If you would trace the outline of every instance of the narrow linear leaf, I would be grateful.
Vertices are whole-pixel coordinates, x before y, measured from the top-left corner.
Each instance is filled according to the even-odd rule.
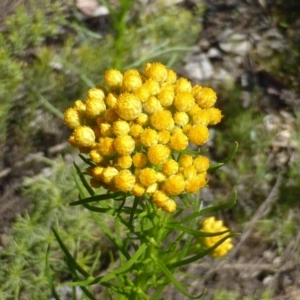
[[[74,165],[76,169],[78,175],[82,183],[90,195],[93,196],[95,193],[93,189],[91,187],[87,181],[85,177],[78,166],[77,165],[75,162]],[[80,185],[76,185],[79,187],[80,189]],[[83,194],[82,195],[83,197]]]
[[[199,294],[201,295],[195,296],[194,296],[186,291],[182,285],[176,280],[172,273],[167,266],[165,266],[163,262],[158,259],[155,259],[153,256],[153,258],[157,264],[160,269],[166,276],[182,294],[192,299],[200,299],[203,295],[204,293]]]
[[[119,192],[115,193],[111,193],[98,195],[93,195],[93,196],[82,199],[69,203],[69,206],[81,205],[82,204],[93,202],[97,202],[106,200],[113,199],[117,201],[123,201],[124,199],[124,198],[123,194]],[[123,196],[122,198],[119,197]]]

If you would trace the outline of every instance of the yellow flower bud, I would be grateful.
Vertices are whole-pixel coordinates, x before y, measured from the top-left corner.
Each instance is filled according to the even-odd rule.
[[[102,123],[101,122],[100,127],[101,136],[106,137],[112,136],[112,128],[111,124],[106,123]]]
[[[104,114],[104,118],[106,122],[111,123],[112,123],[118,120],[119,118],[119,117],[115,109],[116,108],[110,108],[106,110]]]
[[[197,192],[206,185],[206,177],[205,179],[206,174],[202,173],[194,177],[189,178],[185,180],[185,191],[192,194]]]
[[[86,111],[86,106],[84,102],[80,100],[76,100],[74,104],[74,109],[75,109],[80,113],[84,114]]]
[[[112,89],[116,89],[121,87],[123,79],[123,76],[121,72],[115,69],[111,69],[107,71],[106,72],[104,77],[104,81],[107,86]]]
[[[167,107],[171,106],[173,102],[175,94],[173,85],[167,85],[162,87],[158,95],[158,99],[160,102],[162,106]]]
[[[92,175],[95,179],[100,180],[102,180],[102,174],[104,170],[104,168],[99,166],[96,166],[96,167],[92,169]]]
[[[162,186],[163,191],[168,195],[178,195],[182,193],[184,191],[185,187],[185,181],[183,177],[179,175],[172,175],[166,179]]]
[[[104,160],[104,157],[99,150],[95,149],[93,150],[89,153],[89,155],[90,157],[93,162],[97,164],[100,163]]]
[[[197,145],[202,145],[207,142],[207,141],[209,137],[209,131],[206,126],[200,125],[195,125],[191,127],[188,133],[188,136],[191,142]]]
[[[115,121],[113,124],[112,131],[116,136],[123,135],[128,135],[129,131],[130,131],[130,127],[129,123],[123,120],[118,120],[120,121]]]
[[[170,139],[170,144],[171,148],[177,151],[181,151],[187,148],[188,144],[188,137],[183,133],[175,133],[174,135],[173,133]]]
[[[216,233],[228,230],[229,229],[225,226],[224,226],[222,221],[220,220],[216,220],[215,217],[210,217],[206,219],[205,219],[202,224],[202,231],[210,233]],[[215,249],[214,250],[212,254],[213,257],[220,257],[225,255],[233,248],[232,239],[228,238],[220,245]],[[224,233],[224,234],[211,237],[205,237],[204,240],[205,245],[209,248],[213,246],[228,234],[229,233]]]
[[[173,199],[169,199],[163,204],[162,209],[169,213],[173,213],[176,209],[176,203]]]
[[[149,116],[147,114],[143,113],[142,113],[137,117],[136,122],[136,123],[142,126],[146,126],[148,124]]]
[[[193,157],[191,155],[185,154],[184,155],[180,157],[179,161],[179,165],[184,168],[191,166],[193,163]]]
[[[123,192],[127,192],[131,191],[135,184],[135,176],[128,170],[121,170],[114,178],[114,185],[116,189]]]
[[[165,181],[166,179],[166,175],[163,173],[159,171],[157,172],[156,173],[156,182],[160,183]]]
[[[158,94],[160,91],[160,87],[159,83],[150,78],[151,79],[149,79],[145,82],[143,86],[147,89],[150,95],[150,96],[154,96],[158,95]]]
[[[99,141],[97,149],[102,155],[107,156],[111,156],[115,153],[114,144],[114,139],[109,137],[103,137],[105,138],[100,138]]]
[[[156,181],[156,174],[155,170],[154,170],[150,168],[143,168],[139,173],[138,177],[139,181],[143,186],[147,187],[155,183]]]
[[[77,144],[75,140],[74,135],[72,135],[68,138],[68,141],[73,147],[77,147]]]
[[[134,196],[138,197],[142,196],[145,192],[145,190],[144,186],[143,186],[139,183],[135,183],[135,185],[134,185],[132,190],[131,191]]]
[[[187,179],[195,177],[197,175],[197,171],[195,167],[192,165],[189,166],[184,168],[183,171],[184,178]]]
[[[179,111],[187,112],[193,108],[194,104],[195,103],[194,98],[191,93],[185,92],[181,92],[176,94],[174,99],[174,103],[173,103],[176,109]]]
[[[144,104],[144,110],[149,114],[153,114],[153,113],[162,109],[162,105],[161,104],[157,98],[153,96],[151,96]]]
[[[194,96],[197,103],[200,107],[204,109],[212,107],[215,103],[217,99],[217,96],[213,89],[206,87],[205,87],[201,89],[196,93],[194,93]]]
[[[158,131],[158,142],[161,144],[167,144],[169,142],[170,138],[170,132],[167,130],[160,130],[162,131]]]
[[[129,70],[128,70],[124,73],[122,87],[121,86],[121,91],[126,92],[130,92],[134,91],[140,87],[142,86],[142,80],[140,75],[138,71],[136,70],[131,69]]]
[[[176,114],[175,112],[174,118],[175,124],[177,124],[183,127],[184,126],[189,123],[189,117],[187,113],[185,112],[177,112]]]
[[[86,102],[86,114],[90,119],[96,118],[105,112],[106,108],[106,106],[104,100],[93,98],[89,98]]]
[[[163,64],[159,63],[151,63],[153,64],[148,63],[145,68],[145,74],[147,77],[152,79],[158,82],[162,82],[166,80],[168,75],[168,71],[166,67]]]
[[[142,132],[140,136],[140,140],[143,146],[148,147],[152,146],[153,145],[158,143],[158,135],[156,131],[152,129],[148,128]]]
[[[134,150],[135,146],[135,142],[133,138],[131,136],[127,135],[122,135],[124,136],[117,136],[114,141],[114,147],[116,152],[121,155],[129,155]]]
[[[102,102],[103,100],[104,102],[105,94],[104,90],[99,87],[94,87],[96,88],[92,88],[88,90],[87,95],[87,100],[98,101]]]
[[[156,183],[153,184],[147,187],[145,192],[149,194],[151,194],[155,193],[155,192],[158,188],[158,184]]]
[[[176,82],[177,78],[177,77],[176,73],[172,70],[169,69],[168,72],[167,78],[165,82],[163,83],[166,84],[174,84]]]
[[[209,116],[209,120],[208,125],[214,125],[218,124],[221,120],[223,116],[221,112],[222,111],[216,108],[213,107],[208,109],[207,110]]]
[[[182,132],[187,135],[189,131],[192,126],[193,125],[189,123],[187,124],[184,126],[183,125]]]
[[[181,78],[177,80],[175,84],[175,92],[178,93],[186,92],[187,93],[191,93],[192,91],[192,87],[190,82],[185,78]]]
[[[192,116],[196,114],[200,111],[203,110],[195,103],[192,109],[188,111],[188,113],[191,117]]]
[[[159,165],[165,163],[169,157],[170,155],[170,148],[165,145],[159,144],[155,144],[150,147],[147,152],[147,156],[150,162],[155,165]]]
[[[168,160],[163,164],[162,169],[163,173],[168,176],[173,175],[177,173],[179,168],[177,161],[173,160],[174,159],[170,159]]]
[[[144,168],[146,165],[148,161],[147,157],[144,153],[140,153],[138,152],[134,154],[132,158],[133,165],[137,168]]]
[[[138,138],[144,130],[142,126],[138,124],[132,124],[130,127],[130,135],[133,137]]]
[[[102,173],[102,181],[107,184],[110,184],[114,178],[119,172],[118,171],[115,167],[107,166],[109,167],[104,168],[103,172]]]
[[[198,173],[206,172],[208,170],[210,163],[208,158],[204,156],[199,156],[194,160],[193,164],[197,170]]]
[[[165,203],[170,199],[166,194],[166,193],[160,190],[156,190],[152,197],[152,201],[156,204],[158,208],[162,208],[162,207],[164,204]]]
[[[145,102],[146,102],[151,95],[149,89],[148,90],[147,86],[144,85],[135,90],[135,92],[134,92],[136,96],[140,101],[144,103]]]
[[[122,155],[117,157],[116,165],[123,169],[127,169],[131,167],[132,163],[132,159],[130,155]]]
[[[73,129],[82,125],[83,125],[83,117],[81,113],[79,113],[77,109],[73,108],[69,108],[65,111],[64,115],[64,119],[65,123],[69,128]]]
[[[116,106],[118,99],[116,95],[112,93],[108,93],[108,94],[105,99],[105,101],[106,105],[110,108],[114,108]]]
[[[142,106],[141,102],[134,94],[128,93],[124,93],[119,96],[119,97],[118,101],[116,105],[116,111],[120,118],[121,118],[128,121],[136,119],[138,116],[142,111]]]
[[[92,147],[95,142],[95,136],[94,132],[90,127],[86,126],[79,126],[74,129],[74,133],[73,134],[76,145],[86,147]]]
[[[193,119],[193,124],[196,125],[201,124],[199,125],[207,126],[209,124],[210,118],[209,113],[204,109],[199,109],[194,115],[193,113],[192,121]]]
[[[172,130],[174,127],[174,121],[172,117],[172,113],[168,110],[161,110],[154,112],[150,117],[150,122],[153,127],[157,130]]]

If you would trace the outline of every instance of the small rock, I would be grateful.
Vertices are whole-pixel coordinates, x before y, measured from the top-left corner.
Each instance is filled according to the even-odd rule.
[[[273,279],[273,276],[271,275],[269,275],[265,277],[262,282],[264,284],[262,285],[269,286],[270,285]]]
[[[218,59],[222,58],[222,53],[216,48],[213,47],[209,49],[207,53],[207,57],[210,58],[216,58]]]
[[[235,33],[230,36],[219,43],[220,48],[225,52],[236,54],[241,56],[245,56],[249,51],[251,47],[251,43],[250,42],[245,34]]]

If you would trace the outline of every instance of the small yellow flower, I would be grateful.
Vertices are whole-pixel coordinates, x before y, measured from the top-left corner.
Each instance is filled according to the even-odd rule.
[[[131,167],[132,163],[132,157],[129,155],[122,155],[117,157],[116,165],[121,168],[123,169],[127,169]]]
[[[143,153],[138,152],[134,154],[132,158],[133,165],[137,168],[144,168],[146,165],[148,161],[147,156]]]
[[[192,194],[197,192],[206,185],[206,181],[207,182],[205,177],[206,175],[206,173],[202,173],[194,177],[186,179],[185,182],[185,191]]]
[[[136,89],[134,93],[139,100],[143,103],[146,102],[151,95],[150,90],[149,92],[149,88],[146,87],[148,86],[143,85],[142,86],[137,89]]]
[[[156,182],[160,183],[165,181],[166,179],[166,175],[163,173],[159,171],[157,171],[156,174]]]
[[[222,111],[216,108],[213,107],[208,109],[207,110],[209,116],[209,120],[208,125],[214,125],[218,124],[221,120],[223,116],[221,112]]]
[[[147,77],[152,79],[158,82],[162,82],[166,80],[168,76],[168,71],[166,67],[163,64],[159,63],[147,63],[145,67],[145,74]]]
[[[173,199],[169,199],[162,205],[162,209],[166,211],[167,212],[171,213],[175,212],[176,208],[176,203]]]
[[[104,114],[104,118],[105,122],[113,123],[114,122],[118,120],[119,118],[119,117],[115,109],[114,108],[110,108],[106,110]]]
[[[176,124],[182,126],[182,127],[189,123],[189,117],[187,113],[185,112],[176,112],[174,116],[174,120]]]
[[[133,137],[138,138],[144,130],[142,126],[138,124],[132,124],[130,127],[130,135]]]
[[[197,170],[198,173],[205,172],[206,172],[209,167],[210,163],[208,158],[204,156],[199,156],[194,160],[193,164]]]
[[[112,127],[112,131],[116,136],[123,135],[128,135],[129,131],[130,131],[130,127],[129,123],[123,120],[119,120],[114,122]]]
[[[143,168],[139,173],[138,177],[139,181],[143,186],[147,187],[155,183],[156,181],[156,174],[155,170],[154,170],[150,168]]]
[[[202,145],[207,142],[207,141],[209,137],[209,131],[206,126],[200,125],[195,125],[191,127],[188,133],[188,136],[191,142],[197,145]]]
[[[178,163],[178,162],[172,159],[167,160],[163,165],[162,168],[163,173],[168,176],[173,175],[177,173],[179,168]]]
[[[121,72],[115,69],[111,69],[107,71],[106,72],[104,77],[104,81],[107,86],[112,89],[116,89],[121,87],[123,79],[123,76]]]
[[[102,123],[101,122],[100,127],[101,136],[105,137],[109,137],[112,136],[112,128],[111,124],[107,123]]]
[[[92,175],[95,179],[100,180],[101,180],[103,171],[104,171],[104,168],[99,166],[96,166],[96,167],[92,169]]]
[[[142,132],[140,136],[140,140],[143,146],[148,147],[152,146],[153,145],[158,143],[158,134],[155,130],[148,128]]]
[[[168,75],[166,80],[164,84],[173,84],[175,83],[177,79],[177,75],[173,70],[169,69],[168,71]]]
[[[183,177],[179,175],[171,175],[171,176],[167,178],[162,187],[164,192],[169,195],[178,195],[182,193],[184,191],[185,187],[185,181]]]
[[[193,123],[195,125],[201,124],[199,125],[207,126],[209,124],[210,120],[210,116],[207,110],[203,109],[199,109],[192,117]]]
[[[101,154],[101,152],[99,150],[95,149],[93,150],[89,153],[89,155],[90,157],[93,162],[99,164],[97,163],[101,163],[105,158],[103,154]]]
[[[217,99],[217,96],[213,89],[206,87],[204,87],[201,89],[196,93],[195,91],[194,96],[196,101],[200,108],[204,108],[204,109],[212,107],[215,103]]]
[[[188,137],[183,133],[179,133],[181,132],[173,134],[172,135],[170,139],[170,144],[171,148],[177,151],[181,151],[186,149],[188,145]]]
[[[148,100],[144,103],[144,108],[145,112],[149,114],[153,114],[153,113],[162,109],[162,106],[159,100],[154,96],[150,96]]]
[[[134,91],[140,87],[142,86],[142,80],[140,75],[138,71],[136,70],[128,70],[124,73],[123,80],[121,90],[123,91],[130,92]]]
[[[83,113],[82,114],[86,112],[86,106],[84,102],[80,100],[76,100],[74,104],[74,107],[79,113]]]
[[[210,217],[206,219],[205,219],[202,224],[202,231],[212,233],[216,233],[228,230],[229,229],[225,226],[224,226],[222,221],[220,220],[216,220],[215,217]],[[228,238],[212,252],[212,256],[215,257],[220,257],[226,255],[233,247],[232,241],[231,238]],[[205,237],[204,240],[205,245],[209,248],[213,246],[228,234],[229,233],[224,233],[224,234],[212,237]]]
[[[195,177],[197,175],[197,171],[195,167],[192,165],[189,166],[184,168],[183,169],[183,174],[185,179],[187,179]]]
[[[99,87],[94,87],[96,88],[92,88],[88,90],[87,95],[87,100],[99,101],[103,101],[105,97],[105,93],[104,90]]]
[[[105,99],[105,101],[106,105],[110,108],[114,108],[116,106],[118,99],[116,95],[112,93],[108,93],[108,94]]]
[[[143,113],[142,113],[137,117],[136,122],[136,123],[142,126],[146,126],[148,124],[149,116],[147,114]]]
[[[160,91],[160,87],[159,83],[150,78],[150,79],[147,80],[143,85],[148,91],[150,95],[150,96],[154,96],[158,95],[158,94]]]
[[[154,112],[150,117],[150,122],[153,127],[157,130],[172,130],[174,127],[174,120],[172,117],[172,113],[168,110],[161,110]]]
[[[88,98],[86,102],[86,114],[90,119],[96,118],[106,111],[106,106],[104,100],[95,98]]]
[[[90,147],[95,143],[95,136],[94,132],[90,127],[86,126],[79,126],[74,129],[74,140],[77,146]]]
[[[104,169],[102,173],[102,176],[101,176],[104,183],[109,184],[110,184],[115,176],[119,173],[117,169],[114,167],[109,166],[105,168]]]
[[[133,138],[129,135],[123,135],[121,136],[117,136],[114,141],[114,148],[117,153],[121,155],[129,155],[135,148],[135,142]]]
[[[162,106],[167,107],[171,106],[173,102],[175,94],[173,85],[167,85],[162,87],[157,97],[160,102]]]
[[[191,93],[185,92],[180,92],[175,95],[174,101],[174,105],[177,110],[182,112],[186,112],[190,111],[193,107],[195,102],[194,98]]]
[[[156,183],[153,184],[147,187],[145,192],[149,194],[151,194],[155,193],[155,192],[158,188],[158,184]]]
[[[103,137],[105,138],[101,138],[100,137],[99,142],[97,146],[97,149],[102,155],[107,156],[111,156],[115,153],[114,144],[114,139],[109,137]]]
[[[184,155],[180,157],[179,161],[179,165],[184,168],[191,166],[193,163],[193,157],[191,155],[185,154]]]
[[[190,82],[185,78],[180,78],[180,80],[179,78],[175,84],[175,92],[178,93],[185,92],[190,94],[192,91],[192,87]]]
[[[65,123],[69,128],[73,129],[82,125],[83,125],[83,119],[82,115],[77,109],[73,108],[69,108],[65,111],[64,115],[64,119]]]
[[[171,152],[169,147],[168,147],[165,145],[159,144],[155,144],[150,147],[147,152],[147,156],[150,162],[155,165],[160,165],[166,162],[169,157]]]
[[[142,196],[145,192],[145,187],[139,183],[135,183],[131,191],[133,195],[138,197]]]
[[[117,103],[115,107],[116,111],[120,118],[121,118],[128,121],[136,119],[138,116],[142,111],[142,105],[140,100],[133,94],[127,92],[120,95]]]
[[[170,138],[170,132],[167,130],[160,130],[162,131],[158,131],[158,142],[161,144],[167,144],[169,142]]]
[[[135,176],[128,170],[122,170],[115,176],[114,177],[114,185],[117,190],[124,192],[128,192],[132,190],[135,184]]]
[[[157,208],[161,208],[165,202],[166,203],[170,198],[163,192],[164,191],[159,190],[155,191],[155,192],[152,197],[153,202],[159,207]]]

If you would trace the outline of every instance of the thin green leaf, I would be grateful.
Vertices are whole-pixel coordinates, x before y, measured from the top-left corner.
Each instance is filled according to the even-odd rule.
[[[218,163],[214,164],[209,167],[208,172],[211,172],[216,170],[221,167],[232,159],[235,155],[238,149],[238,144],[239,143],[235,142],[235,146],[233,150],[230,152],[229,156],[224,159]]]
[[[90,195],[92,196],[96,193],[94,191],[89,184],[86,179],[84,175],[81,171],[79,167],[78,167],[76,163],[74,163],[74,165],[76,169],[78,175],[82,183]],[[79,188],[79,185],[78,186]],[[82,195],[83,197],[83,194]]]
[[[237,192],[235,189],[231,200],[225,203],[218,205],[209,207],[193,213],[177,221],[177,223],[179,223],[181,224],[194,219],[200,216],[206,215],[211,213],[229,208],[236,204],[237,198]]]
[[[167,265],[170,268],[176,268],[184,265],[189,264],[198,260],[211,253],[220,245],[227,239],[232,237],[236,235],[232,234],[230,234],[223,238],[219,241],[213,246],[195,255],[177,262]]]
[[[203,295],[203,293],[197,296],[194,296],[186,291],[182,285],[177,281],[168,267],[164,265],[164,263],[158,259],[153,257],[153,261],[154,259],[157,265],[160,269],[166,276],[174,285],[182,294],[192,299],[200,299]]]
[[[125,198],[124,197],[120,198],[122,196],[124,196],[124,193],[118,192],[114,193],[110,193],[106,194],[96,195],[82,199],[69,203],[69,206],[73,206],[77,205],[86,204],[92,202],[97,202],[106,200],[113,199],[117,201],[121,201]]]

